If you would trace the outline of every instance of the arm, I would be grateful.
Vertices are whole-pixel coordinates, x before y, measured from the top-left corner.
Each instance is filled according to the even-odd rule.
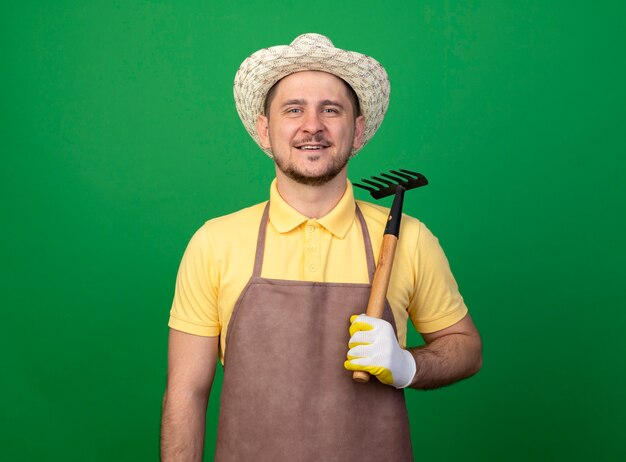
[[[482,341],[469,313],[463,319],[451,326],[436,332],[422,335],[426,343],[425,346],[408,350],[416,361],[416,372],[409,387],[419,389],[432,389],[445,386],[474,375],[482,367]]]
[[[426,343],[423,347],[406,349],[401,348],[392,326],[386,321],[362,315],[356,316],[351,319],[348,359],[344,364],[346,369],[367,371],[383,383],[399,388],[410,387],[420,389],[430,389],[442,387],[471,376],[479,370],[482,364],[482,342],[477,330],[467,312],[446,258],[437,240],[424,225],[420,224],[417,250],[414,258],[409,258],[400,274],[404,276],[412,274],[407,268],[411,265],[416,265],[412,272],[415,276],[414,284],[407,276],[404,283],[408,286],[413,283],[413,291],[408,309],[412,324],[420,331],[436,331],[422,335]],[[449,326],[451,316],[457,319],[464,315],[462,319]],[[412,252],[405,252],[395,258],[408,258]],[[409,235],[408,241],[415,237]]]
[[[161,431],[161,460],[165,462],[174,461],[201,461],[204,447],[206,410],[218,356],[218,345],[219,337],[205,337],[193,335],[170,329],[168,348],[168,362],[167,385],[163,400]]]

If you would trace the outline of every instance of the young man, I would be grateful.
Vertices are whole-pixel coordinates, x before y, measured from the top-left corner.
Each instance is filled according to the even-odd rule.
[[[206,407],[218,356],[223,361],[224,371],[216,454],[217,461],[284,461],[413,460],[403,388],[438,388],[474,374],[481,366],[481,342],[436,238],[416,218],[404,217],[383,320],[358,315],[365,310],[388,210],[354,199],[347,175],[347,162],[367,143],[382,122],[388,104],[389,82],[383,67],[370,57],[336,48],[325,36],[305,33],[289,45],[260,50],[245,60],[235,77],[235,98],[238,111],[248,132],[275,163],[276,177],[270,188],[270,201],[207,222],[193,237],[181,262],[170,320],[168,382],[163,404],[162,460],[202,460]],[[408,318],[426,340],[425,348],[405,349]],[[363,385],[352,380],[351,370],[370,371],[377,379]]]

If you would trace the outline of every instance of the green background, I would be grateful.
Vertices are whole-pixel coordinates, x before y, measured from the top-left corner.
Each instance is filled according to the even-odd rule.
[[[337,46],[373,55],[388,69],[392,87],[390,110],[378,134],[351,164],[349,175],[354,180],[396,167],[415,169],[427,175],[432,184],[407,197],[405,211],[423,220],[440,239],[484,341],[484,367],[476,377],[452,387],[430,392],[407,392],[417,460],[619,460],[625,453],[626,376],[624,260],[626,256],[624,162],[626,3],[617,1],[460,1],[344,2],[320,0],[316,2],[206,1],[35,1],[5,4],[0,19],[3,70],[1,75],[2,301],[3,318],[0,441],[3,461],[133,461],[157,459],[160,403],[165,384],[167,323],[177,267],[188,239],[205,220],[266,199],[274,168],[243,130],[232,99],[233,76],[242,60],[258,48],[287,43],[303,32],[326,33]],[[212,458],[221,376],[219,372],[209,411],[205,461]]]

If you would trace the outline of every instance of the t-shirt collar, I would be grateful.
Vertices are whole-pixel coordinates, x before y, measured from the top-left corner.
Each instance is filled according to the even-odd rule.
[[[346,190],[337,205],[326,215],[315,220],[321,225],[337,237],[343,239],[347,233],[355,218],[355,210],[356,204],[354,198],[352,184],[348,180]],[[270,207],[269,214],[270,222],[279,233],[287,233],[305,222],[310,221],[307,217],[303,215],[290,206],[279,194],[276,184],[276,179],[274,179],[270,188]]]

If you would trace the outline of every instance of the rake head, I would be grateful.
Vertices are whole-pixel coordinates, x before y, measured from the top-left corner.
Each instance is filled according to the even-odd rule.
[[[404,169],[390,171],[393,175],[385,173],[380,174],[383,178],[375,176],[370,177],[375,181],[362,178],[361,180],[364,184],[353,183],[354,186],[370,191],[371,196],[375,199],[380,199],[392,195],[396,193],[396,189],[399,185],[406,190],[417,188],[428,184],[426,177],[419,173]]]

